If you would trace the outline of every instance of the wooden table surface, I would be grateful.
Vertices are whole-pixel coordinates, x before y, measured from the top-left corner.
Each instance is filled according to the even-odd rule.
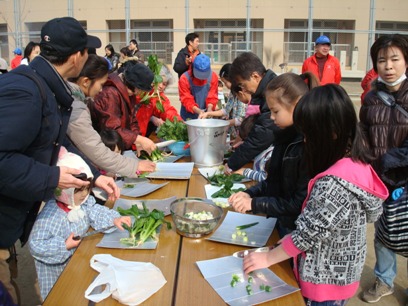
[[[199,239],[187,238],[181,236],[176,233],[174,222],[173,229],[169,231],[163,226],[160,234],[158,246],[155,250],[136,250],[97,248],[96,244],[101,240],[103,234],[97,234],[83,240],[43,304],[47,306],[64,305],[86,306],[90,302],[83,296],[86,290],[98,273],[90,267],[90,259],[94,254],[107,253],[124,260],[151,262],[161,270],[167,282],[162,288],[143,303],[143,305],[173,305],[177,306],[196,305],[226,305],[204,278],[196,265],[196,261],[204,260],[227,256],[244,248],[239,246],[214,242],[203,238]],[[208,182],[194,167],[193,173],[190,180],[171,180],[168,185],[144,197],[137,199],[160,199],[172,196],[183,197],[188,196],[205,197],[204,185]],[[271,270],[290,285],[298,287],[288,261],[273,266]],[[305,305],[300,291],[286,296],[261,305]],[[111,297],[96,304],[99,305],[122,305]],[[278,236],[275,229],[268,242],[268,246],[277,242]],[[153,180],[152,183],[159,183],[163,180]],[[171,221],[171,216],[166,216],[167,221]],[[114,203],[108,203],[111,207]]]

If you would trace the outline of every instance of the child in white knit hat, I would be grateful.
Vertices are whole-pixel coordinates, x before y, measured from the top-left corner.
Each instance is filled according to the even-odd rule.
[[[51,289],[76,249],[81,240],[74,240],[73,236],[81,236],[87,232],[91,225],[95,230],[115,225],[119,229],[123,230],[122,223],[131,226],[131,220],[129,216],[121,217],[118,212],[97,204],[93,196],[89,196],[91,189],[91,184],[78,189],[77,188],[57,189],[55,193],[55,199],[52,199],[47,202],[37,218],[30,236],[29,243],[30,251],[35,260],[35,264],[42,298],[45,299]],[[81,157],[75,154],[68,152],[63,146],[60,151],[59,158],[56,166],[65,166],[80,170],[86,180],[92,181],[93,177],[92,173],[89,167]],[[114,228],[106,232],[111,232],[116,229]]]

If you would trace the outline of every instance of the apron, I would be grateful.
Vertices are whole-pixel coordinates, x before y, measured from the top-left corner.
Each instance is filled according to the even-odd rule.
[[[210,75],[207,80],[207,83],[201,86],[199,85],[194,85],[192,80],[188,72],[183,73],[185,74],[188,80],[190,85],[190,89],[191,93],[194,97],[195,101],[200,109],[206,109],[206,101],[210,88],[212,77],[212,73],[211,71]],[[180,114],[183,120],[192,119],[197,119],[199,114],[188,112],[186,109],[183,105],[181,105],[180,112]]]

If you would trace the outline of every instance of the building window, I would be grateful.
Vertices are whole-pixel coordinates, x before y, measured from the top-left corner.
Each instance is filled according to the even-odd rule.
[[[173,51],[173,20],[131,20],[131,35],[130,39],[136,39],[139,45],[139,48],[144,55],[146,60],[149,55],[153,54],[157,55],[159,59],[165,63],[172,63],[171,55]],[[125,20],[113,20],[108,21],[109,35],[110,42],[118,52],[123,47],[127,46],[129,42],[126,41],[125,24]]]
[[[196,19],[194,22],[195,32],[200,36],[200,50],[209,56],[213,63],[223,63],[230,62],[240,54],[246,51],[247,46],[246,39],[247,41],[246,23],[245,19],[236,20],[231,19],[217,20],[208,20]],[[259,32],[251,33],[249,50],[257,54],[262,60],[263,52],[263,33]],[[263,28],[263,19],[251,19],[251,28]]]

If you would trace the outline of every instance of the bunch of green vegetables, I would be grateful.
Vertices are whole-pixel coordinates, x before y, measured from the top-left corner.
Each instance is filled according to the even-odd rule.
[[[154,209],[150,212],[147,208],[144,202],[142,202],[143,209],[139,209],[137,205],[132,205],[132,207],[128,209],[125,209],[118,207],[118,212],[123,216],[134,216],[134,221],[131,227],[124,224],[123,225],[124,228],[129,231],[129,238],[121,238],[120,241],[122,243],[131,246],[138,246],[144,243],[147,239],[151,238],[157,241],[156,229],[164,223],[167,225],[167,229],[171,229],[171,223],[165,220],[163,211],[158,210]]]
[[[139,157],[141,159],[149,160],[155,162],[163,161],[164,160],[164,156],[163,156],[161,151],[160,150],[156,148],[156,149],[152,151],[150,155],[146,152],[147,151],[142,150]]]
[[[216,173],[211,176],[208,176],[207,174],[207,178],[211,184],[212,185],[218,186],[222,186],[226,184],[225,183],[229,181],[235,183],[239,182],[246,177],[235,173],[230,175],[226,175],[221,173],[219,174]]]
[[[150,102],[150,98],[155,97],[159,98],[158,99],[156,103],[157,108],[160,112],[164,113],[164,109],[163,105],[161,101],[162,99],[160,93],[158,89],[158,85],[164,80],[160,74],[161,69],[163,65],[163,64],[158,61],[157,55],[150,55],[148,58],[148,66],[153,73],[154,74],[153,85],[153,89],[154,89],[152,94],[146,93],[145,92],[142,98],[140,103],[147,104],[151,103]]]
[[[177,117],[174,117],[173,122],[168,119],[160,126],[158,131],[157,134],[158,137],[165,140],[187,141],[188,141],[188,136],[187,127],[185,123],[181,121],[178,121]]]
[[[222,188],[216,192],[211,195],[212,198],[227,198],[231,196],[234,193],[245,190],[245,188],[232,189],[233,185],[233,181],[227,179],[224,184]]]

